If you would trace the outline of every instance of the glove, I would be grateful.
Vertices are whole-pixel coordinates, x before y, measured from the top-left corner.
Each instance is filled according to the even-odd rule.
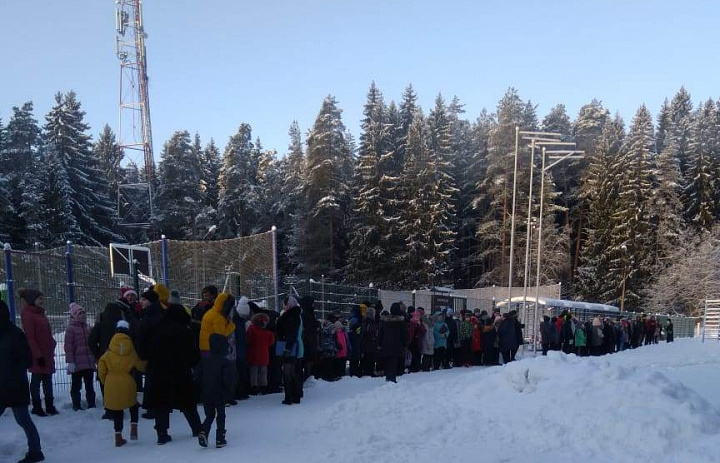
[[[67,366],[67,372],[71,374],[75,373],[76,371],[76,365],[73,363],[68,363]]]
[[[44,357],[40,357],[36,359],[37,366],[41,367],[45,367],[46,366],[46,362]]]

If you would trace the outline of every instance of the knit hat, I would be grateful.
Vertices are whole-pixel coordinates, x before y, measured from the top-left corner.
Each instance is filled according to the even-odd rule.
[[[170,289],[166,285],[162,284],[154,284],[152,289],[158,296],[159,300],[163,305],[167,305],[170,294]]]
[[[119,332],[128,334],[130,329],[130,326],[128,322],[124,320],[119,320],[116,324],[116,332]]]
[[[249,317],[250,311],[250,307],[248,302],[248,298],[242,295],[237,301],[235,306],[235,310],[238,316],[245,318]]]
[[[134,295],[138,298],[138,294],[133,288],[127,287],[125,287],[120,289],[122,299],[126,299],[128,295]]]
[[[142,292],[141,298],[143,298],[154,304],[155,303],[159,302],[159,298],[157,294],[153,289],[148,289],[148,290],[143,293]]]
[[[85,309],[77,303],[74,302],[69,305],[69,310],[70,318],[73,320],[80,320],[86,313]]]
[[[168,298],[168,304],[177,305],[182,305],[182,300],[181,302],[180,294],[178,290],[172,290],[169,297]]]
[[[29,305],[35,305],[35,303],[39,297],[43,296],[43,293],[38,290],[32,289],[20,289],[19,294],[20,298],[25,301]]]
[[[297,300],[294,296],[288,296],[286,299],[286,303],[288,307],[288,308],[292,308],[300,306]]]

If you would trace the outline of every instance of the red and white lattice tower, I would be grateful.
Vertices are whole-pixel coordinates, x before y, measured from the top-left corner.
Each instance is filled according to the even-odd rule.
[[[121,63],[118,138],[118,144],[123,151],[128,162],[118,193],[118,211],[121,225],[133,227],[150,227],[153,215],[153,186],[155,177],[148,86],[147,62],[145,42],[147,35],[144,27],[141,0],[116,0],[116,54]],[[140,175],[132,175],[136,171]]]

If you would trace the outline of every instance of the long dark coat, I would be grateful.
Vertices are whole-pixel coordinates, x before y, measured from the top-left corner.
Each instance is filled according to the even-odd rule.
[[[194,335],[190,328],[190,319],[183,307],[174,305],[167,308],[160,321],[146,334],[146,351],[148,363],[146,372],[147,381],[143,404],[144,408],[176,409],[181,410],[191,408],[195,406],[193,394],[194,389],[192,369],[200,360],[200,354],[197,348]]]
[[[407,324],[404,315],[392,315],[388,316],[383,316],[381,320],[379,338],[379,343],[381,350],[381,355],[387,358],[396,358],[403,357],[405,349],[407,346]]]
[[[11,407],[26,406],[30,404],[27,370],[33,363],[32,354],[25,335],[19,328],[9,323],[5,328],[0,327],[0,409]]]

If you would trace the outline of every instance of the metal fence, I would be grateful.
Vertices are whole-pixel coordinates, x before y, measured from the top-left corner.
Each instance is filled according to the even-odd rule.
[[[68,307],[71,302],[76,302],[85,308],[91,326],[108,303],[120,297],[120,287],[133,286],[133,277],[126,275],[112,275],[109,248],[71,245],[65,247],[31,251],[16,251],[6,244],[4,253],[5,263],[0,273],[3,282],[0,289],[3,300],[7,301],[16,322],[20,321],[21,302],[17,294],[21,288],[39,289],[44,295],[46,314],[50,322],[54,338],[57,342],[55,386],[57,391],[69,391],[70,379],[67,375],[64,351],[64,335],[68,320]],[[213,283],[219,288],[263,303],[271,309],[276,307],[277,282],[275,268],[275,231],[223,241],[187,242],[164,240],[143,245],[151,249],[153,264],[150,274],[139,279],[138,293],[155,282],[164,282],[172,289],[178,289],[186,306],[194,305],[199,298],[202,287]]]

